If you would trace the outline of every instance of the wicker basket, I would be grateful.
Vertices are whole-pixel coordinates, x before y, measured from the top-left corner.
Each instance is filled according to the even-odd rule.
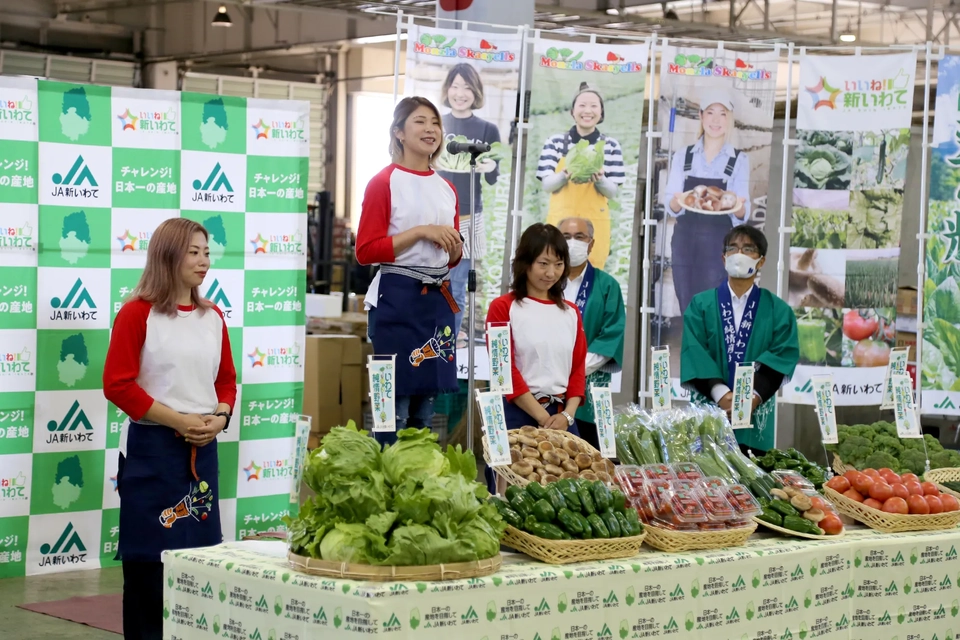
[[[769,523],[758,518],[754,518],[759,525],[782,534],[789,536],[817,540],[827,540],[840,538],[844,536],[845,529],[841,529],[840,534],[830,535],[817,535],[804,533],[795,531]]]
[[[842,475],[850,470],[856,470],[855,467],[846,465],[842,462],[839,456],[834,452],[832,468],[838,475]]]
[[[924,480],[932,482],[936,484],[938,488],[942,493],[950,495],[960,500],[960,492],[955,491],[942,485],[943,482],[951,482],[960,481],[960,468],[943,468],[930,471],[924,474]]]
[[[582,540],[550,540],[538,537],[509,526],[501,540],[502,544],[548,564],[565,564],[589,561],[629,558],[637,555],[646,536],[645,532],[638,536],[617,538]]]
[[[327,561],[301,556],[288,552],[288,560],[291,566],[301,572],[325,577],[366,581],[437,581],[474,578],[495,574],[499,569],[503,560],[500,554],[488,559],[466,563],[459,563],[419,566],[375,566]]]
[[[586,441],[566,431],[550,430],[550,434],[558,436],[564,441],[569,440],[574,441],[582,452],[586,453],[593,458],[599,455],[599,451]],[[509,485],[526,486],[530,481],[513,471],[510,465],[503,465],[505,466],[491,467],[494,472],[505,480]],[[483,449],[483,455],[485,460],[489,465],[490,457],[487,438],[481,438]],[[610,474],[612,478],[614,474]]]
[[[941,530],[955,528],[960,522],[960,511],[947,513],[924,515],[911,515],[893,514],[866,507],[862,504],[851,499],[824,485],[824,493],[834,504],[836,509],[873,529],[889,533]]]
[[[708,550],[742,546],[757,527],[757,523],[753,522],[748,526],[720,531],[685,532],[673,531],[645,524],[646,537],[645,542],[650,546],[665,552],[676,552],[696,550]]]

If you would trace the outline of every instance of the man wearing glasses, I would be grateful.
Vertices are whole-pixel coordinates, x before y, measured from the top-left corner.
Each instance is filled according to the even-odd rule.
[[[733,378],[737,364],[753,363],[755,369],[752,428],[736,430],[739,443],[758,452],[774,448],[775,427],[773,418],[776,392],[792,376],[799,358],[799,350],[796,318],[791,308],[769,291],[756,286],[755,281],[765,261],[767,242],[763,233],[747,224],[730,230],[724,239],[722,250],[728,280],[718,287],[695,295],[685,312],[681,354],[681,383],[692,392],[694,402],[717,404],[729,414],[733,401]]]
[[[614,278],[600,269],[594,268],[587,259],[594,247],[594,227],[590,221],[582,218],[568,218],[560,221],[559,228],[567,241],[570,259],[570,271],[564,291],[564,298],[577,306],[581,316],[587,344],[586,369],[586,396],[577,411],[576,418],[580,435],[599,450],[599,444],[590,391],[591,385],[610,386],[612,374],[621,369],[626,319],[625,308],[620,287]]]

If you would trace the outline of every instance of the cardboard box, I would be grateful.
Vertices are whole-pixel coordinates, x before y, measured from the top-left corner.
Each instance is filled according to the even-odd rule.
[[[367,314],[363,312],[347,312],[336,318],[325,318],[309,317],[307,323],[307,331],[311,334],[346,335],[352,335],[365,340],[367,336]]]
[[[908,362],[916,362],[916,354],[917,334],[913,332],[896,331],[895,346],[898,347],[909,347]]]
[[[897,297],[897,312],[898,316],[903,315],[910,315],[915,316],[917,312],[917,291],[916,287],[899,287]]]
[[[359,337],[348,335],[308,335],[306,341],[303,413],[312,417],[312,433],[322,436],[335,426],[345,425],[350,418],[360,425],[362,406],[361,393],[362,389],[361,344]]]

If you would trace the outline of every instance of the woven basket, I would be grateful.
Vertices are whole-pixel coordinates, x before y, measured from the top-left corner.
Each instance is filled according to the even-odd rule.
[[[842,462],[839,456],[834,452],[832,468],[839,475],[843,475],[846,471],[851,470],[856,470],[855,467],[846,465]]]
[[[467,563],[459,563],[419,566],[375,566],[327,561],[301,556],[288,552],[288,560],[291,566],[301,572],[325,577],[366,581],[441,581],[481,577],[496,573],[501,566],[502,560],[500,553],[491,558]]]
[[[824,485],[824,493],[834,504],[836,509],[873,529],[889,533],[927,531],[949,529],[955,528],[960,522],[960,511],[947,513],[924,515],[912,515],[892,514],[866,507],[861,504]]]
[[[950,495],[960,500],[960,492],[948,488],[942,485],[943,482],[951,482],[960,481],[960,468],[943,468],[930,471],[924,474],[924,480],[932,482],[936,484],[938,488],[942,493]]]
[[[665,552],[676,552],[696,550],[706,550],[742,546],[757,527],[757,522],[752,522],[749,526],[721,531],[683,532],[669,530],[645,524],[646,537],[645,542],[650,546]]]
[[[629,558],[637,555],[647,533],[631,537],[583,540],[547,540],[509,526],[501,540],[502,544],[548,564],[565,564],[589,561]]]
[[[782,534],[789,536],[817,540],[826,540],[835,539],[843,537],[845,533],[845,529],[841,529],[841,533],[834,535],[817,535],[804,533],[795,531],[769,523],[758,518],[754,518],[759,525]]]
[[[586,441],[566,431],[553,430],[549,430],[550,434],[560,437],[564,441],[569,440],[574,441],[582,452],[586,453],[592,457],[599,455],[599,451]],[[509,465],[490,467],[494,472],[505,480],[509,485],[526,486],[530,481],[513,471]],[[485,460],[489,466],[490,458],[487,437],[481,438],[483,449],[483,455]]]

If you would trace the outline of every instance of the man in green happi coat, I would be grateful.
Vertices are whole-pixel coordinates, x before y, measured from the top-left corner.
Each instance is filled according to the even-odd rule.
[[[754,385],[752,427],[735,431],[739,444],[757,451],[766,451],[775,447],[775,395],[782,385],[791,378],[799,359],[797,323],[793,310],[782,300],[769,291],[756,286],[755,281],[764,263],[768,245],[763,233],[747,224],[733,228],[726,236],[721,248],[728,280],[718,287],[695,295],[685,312],[681,354],[681,384],[690,389],[695,403],[714,403],[729,413],[733,402],[733,378],[737,364],[754,363]]]
[[[594,229],[591,221],[581,218],[568,218],[560,222],[559,227],[567,241],[570,258],[570,271],[564,291],[565,299],[577,306],[580,312],[587,344],[586,371],[586,396],[577,411],[576,418],[580,435],[599,450],[599,440],[596,428],[590,386],[610,386],[613,373],[621,371],[626,319],[625,307],[620,286],[613,277],[590,264],[588,257],[594,246]]]

